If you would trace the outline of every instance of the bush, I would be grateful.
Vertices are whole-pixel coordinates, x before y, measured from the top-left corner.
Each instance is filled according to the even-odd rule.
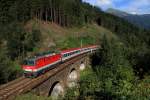
[[[91,100],[89,99],[94,99],[96,97],[95,92],[98,92],[100,89],[100,84],[98,80],[98,78],[94,72],[90,69],[89,68],[87,69],[82,72],[81,71],[80,80],[78,85],[78,89],[77,87],[73,87],[73,88],[67,90],[67,92],[64,97],[65,100],[70,100],[79,99],[84,99],[82,100],[87,99]]]
[[[20,70],[15,68],[15,65],[10,59],[7,55],[7,50],[6,50],[3,48],[1,48],[0,51],[0,84],[2,84],[7,83],[7,82],[12,80],[16,78],[19,71],[20,74],[21,71]]]
[[[133,82],[135,78],[134,73],[132,67],[127,59],[127,53],[126,49],[124,45],[118,41],[113,39],[108,39],[108,38],[104,36],[104,39],[102,44],[102,48],[97,55],[97,59],[93,59],[100,61],[100,65],[94,66],[93,67],[93,68],[97,75],[101,84],[101,87],[103,91],[107,93],[111,93],[112,94],[120,97],[121,96],[126,96],[130,95],[133,86]]]

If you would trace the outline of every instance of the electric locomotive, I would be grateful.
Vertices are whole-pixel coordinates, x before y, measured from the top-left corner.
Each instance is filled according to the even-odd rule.
[[[92,52],[98,49],[99,47],[96,45],[92,46],[90,46],[79,48],[73,48],[61,51],[60,53],[48,53],[43,55],[39,55],[31,58],[29,58],[25,60],[23,65],[22,66],[24,72],[24,76],[27,77],[33,77],[33,78],[38,76],[43,73],[44,73],[49,70],[56,67],[56,64],[58,64],[67,60],[74,57],[84,53],[91,52]]]

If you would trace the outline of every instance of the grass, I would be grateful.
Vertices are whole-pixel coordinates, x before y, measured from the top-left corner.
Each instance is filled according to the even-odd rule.
[[[84,26],[76,27],[66,28],[65,26],[64,28],[56,24],[52,23],[47,23],[40,21],[37,23],[36,21],[32,20],[27,23],[26,28],[27,30],[31,30],[31,28],[37,29],[41,29],[40,30],[42,34],[42,40],[43,40],[40,46],[39,47],[40,49],[38,50],[45,50],[53,48],[66,49],[66,48],[79,47],[80,47],[82,43],[83,46],[94,44],[98,44],[100,43],[100,39],[102,38],[104,34],[108,34],[106,35],[111,36],[113,35],[112,32],[111,32],[106,29],[102,27],[100,27],[96,24],[93,23],[89,24],[85,24]],[[49,45],[52,44],[54,45]],[[43,49],[44,48],[46,49]]]
[[[38,96],[34,94],[30,93],[26,93],[28,94],[23,94],[19,96],[16,97],[15,100],[52,100],[50,97]]]

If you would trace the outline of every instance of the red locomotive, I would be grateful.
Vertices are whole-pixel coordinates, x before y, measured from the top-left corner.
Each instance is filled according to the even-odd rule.
[[[87,52],[91,52],[99,48],[97,47],[99,46],[93,45],[95,46],[90,46],[79,48],[73,48],[61,51],[60,53],[48,53],[41,56],[36,56],[32,58],[30,58],[24,61],[23,68],[25,77],[36,77],[43,73],[44,73],[49,70],[53,68],[55,68],[56,64],[58,64],[62,62],[64,62],[64,61],[76,56]]]

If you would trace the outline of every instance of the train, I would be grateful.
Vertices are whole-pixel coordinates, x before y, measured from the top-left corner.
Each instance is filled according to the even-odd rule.
[[[32,78],[34,78],[40,75],[45,73],[51,69],[55,68],[57,64],[62,63],[69,59],[74,57],[88,52],[92,52],[98,49],[100,47],[96,45],[91,45],[93,46],[89,46],[77,48],[72,48],[65,50],[63,50],[58,53],[50,53],[50,52],[43,55],[40,55],[36,56],[26,59],[22,65],[23,72],[25,77]]]

